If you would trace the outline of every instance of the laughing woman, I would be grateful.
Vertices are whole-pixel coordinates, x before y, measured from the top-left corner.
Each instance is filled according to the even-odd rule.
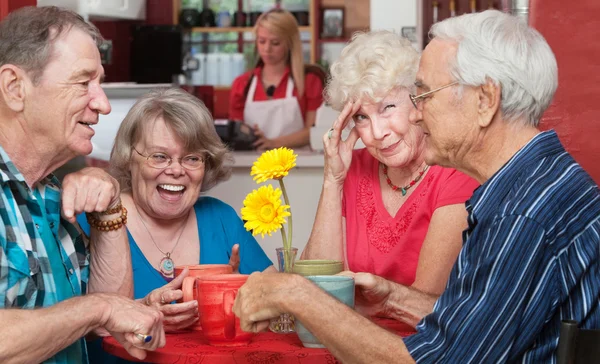
[[[274,269],[271,262],[250,233],[246,231],[241,220],[232,207],[214,198],[199,195],[229,177],[231,167],[227,163],[231,156],[216,133],[210,113],[198,99],[180,89],[156,90],[139,99],[126,116],[119,128],[111,154],[110,167],[112,175],[118,179],[122,188],[121,197],[122,203],[128,210],[127,227],[130,245],[135,298],[159,307],[165,316],[166,331],[181,329],[197,321],[197,308],[195,301],[169,304],[183,295],[176,285],[165,285],[172,279],[174,266],[201,264],[233,264],[243,274]],[[89,358],[97,358],[98,362],[107,362],[107,358],[94,351],[101,349],[92,345]],[[89,224],[80,216],[79,221],[83,229],[89,231]]]

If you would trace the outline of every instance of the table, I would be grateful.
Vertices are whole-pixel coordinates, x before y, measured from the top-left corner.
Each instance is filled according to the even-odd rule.
[[[304,347],[296,334],[277,334],[269,332],[262,332],[255,335],[249,345],[240,347],[223,347],[209,346],[201,331],[184,331],[186,332],[166,334],[166,346],[153,352],[149,352],[144,362],[185,364],[198,363],[206,364],[217,363],[247,364],[304,363],[317,364],[321,363],[332,364],[340,362],[326,349],[313,349]],[[408,325],[397,321],[385,319],[375,319],[377,324],[403,337],[409,336],[415,332],[413,328]],[[106,337],[103,342],[103,348],[108,352],[116,356],[132,361],[139,361],[129,355],[123,347],[112,337]]]

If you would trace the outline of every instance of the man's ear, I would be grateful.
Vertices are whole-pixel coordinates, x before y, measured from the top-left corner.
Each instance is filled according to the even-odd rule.
[[[479,86],[477,90],[478,102],[478,124],[482,127],[488,127],[494,118],[500,107],[501,95],[501,86],[494,83],[491,79],[487,79],[485,84]]]
[[[10,64],[7,64],[0,67],[0,95],[7,107],[15,112],[22,112],[24,108],[25,94],[25,85],[26,75],[25,71],[18,67]]]

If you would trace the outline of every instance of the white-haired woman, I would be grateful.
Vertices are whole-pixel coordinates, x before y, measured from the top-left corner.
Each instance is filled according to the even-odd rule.
[[[453,264],[461,247],[461,232],[467,225],[464,203],[478,185],[476,181],[456,170],[427,165],[424,160],[424,134],[421,128],[409,122],[408,117],[412,107],[409,93],[413,88],[419,57],[409,41],[391,32],[357,33],[342,52],[340,58],[331,66],[331,79],[325,90],[328,102],[341,113],[330,131],[324,136],[325,154],[324,183],[312,234],[303,255],[305,259],[323,258],[344,260],[348,269],[357,272],[369,272],[425,292],[438,294],[442,292]],[[352,121],[353,126],[347,139],[341,140],[341,132]],[[352,150],[359,137],[365,145],[366,149]]]
[[[304,66],[302,47],[298,25],[295,18],[290,12],[280,9],[273,9],[259,16],[255,27],[256,49],[258,56],[257,63],[254,69],[236,78],[232,85],[230,97],[229,119],[244,122],[254,127],[258,138],[254,145],[259,151],[283,146],[294,148],[307,146],[309,142],[309,131],[315,122],[316,111],[323,101],[323,82],[324,74],[315,66]]]

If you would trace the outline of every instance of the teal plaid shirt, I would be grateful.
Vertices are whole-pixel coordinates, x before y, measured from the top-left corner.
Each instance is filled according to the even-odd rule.
[[[1,146],[0,147],[0,295],[0,308],[12,308],[31,309],[51,306],[59,301],[59,293],[67,298],[85,293],[89,270],[89,253],[86,240],[79,228],[60,217],[61,192],[58,180],[52,174],[36,185],[34,191],[29,188],[24,179]],[[61,363],[88,362],[85,341],[81,339],[49,359],[44,363]],[[62,260],[61,264],[54,263],[54,267],[62,265],[64,270],[52,271],[47,249],[53,243]],[[58,282],[64,282],[63,286],[57,287]],[[32,346],[36,339],[32,337]],[[41,202],[36,196],[41,196]]]

